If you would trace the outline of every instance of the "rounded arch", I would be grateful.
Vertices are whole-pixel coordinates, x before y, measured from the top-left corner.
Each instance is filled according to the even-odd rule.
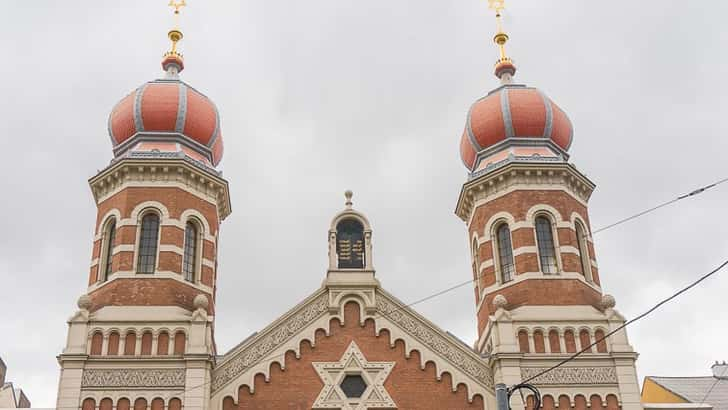
[[[161,226],[163,225],[164,211],[158,208],[152,207],[146,207],[139,210],[136,217],[138,226],[135,250],[135,267],[137,273],[152,274],[157,271],[159,262],[159,249],[161,238]]]
[[[513,227],[516,223],[515,219],[511,213],[504,211],[499,211],[490,217],[486,223],[483,228],[483,241],[492,240],[495,229],[495,225],[500,223],[505,222],[509,225],[509,228]]]
[[[97,282],[106,282],[112,273],[112,266],[114,251],[116,240],[116,235],[120,219],[115,215],[108,215],[101,225],[99,257],[97,267]]]
[[[529,333],[528,329],[523,328],[519,328],[517,332],[517,337],[519,348],[520,353],[530,353],[529,338]]]
[[[131,408],[131,402],[129,398],[126,397],[122,397],[117,400],[116,410],[130,410]]]
[[[547,210],[532,208],[529,212],[534,211],[532,215],[533,219],[529,219],[533,225],[538,258],[541,272],[545,274],[557,274],[562,271],[562,266],[557,227],[559,220],[554,214]]]
[[[108,224],[110,218],[116,218],[117,222],[122,220],[121,211],[117,208],[113,208],[109,210],[101,217],[100,222],[96,228],[96,235],[99,236],[103,232],[103,228]]]
[[[184,219],[184,236],[183,247],[182,270],[183,275],[186,280],[193,283],[198,283],[201,279],[202,257],[203,243],[205,235],[205,228],[203,222],[194,215]]]
[[[82,403],[81,409],[84,410],[95,410],[96,406],[96,402],[94,398],[85,398]]]
[[[175,397],[175,398],[170,399],[168,403],[168,410],[181,410],[182,408],[182,404],[181,399]]]
[[[211,228],[209,222],[202,213],[195,209],[188,208],[181,213],[180,218],[181,222],[185,223],[191,220],[198,224],[203,234],[213,235],[214,233]]]
[[[547,204],[537,204],[528,209],[526,216],[526,220],[528,223],[533,224],[536,217],[542,214],[547,215],[555,226],[559,223],[564,221],[562,216],[558,210],[552,206]]]
[[[515,278],[516,272],[512,233],[512,229],[513,223],[503,216],[494,220],[490,228],[489,235],[491,239],[494,265],[498,273],[496,276],[497,283],[501,284],[509,282]]]
[[[330,231],[335,232],[338,224],[342,221],[348,219],[353,219],[359,221],[363,226],[365,232],[371,232],[371,226],[368,220],[364,214],[360,212],[353,209],[346,209],[334,216],[330,225]]]
[[[152,210],[157,212],[161,220],[170,219],[170,214],[167,207],[161,203],[157,201],[145,201],[136,205],[131,212],[130,216],[132,220],[140,222],[142,215]]]
[[[586,280],[590,283],[594,283],[591,263],[592,257],[589,246],[590,234],[582,220],[578,219],[574,219],[574,227],[581,269]]]
[[[102,355],[103,351],[103,346],[104,336],[102,330],[96,329],[90,334],[91,341],[89,349],[89,355]]]

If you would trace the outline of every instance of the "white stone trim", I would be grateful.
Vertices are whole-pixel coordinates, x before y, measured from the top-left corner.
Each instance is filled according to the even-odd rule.
[[[157,271],[152,274],[147,274],[137,273],[134,271],[119,271],[112,273],[106,281],[102,283],[95,283],[88,287],[87,293],[90,293],[118,279],[137,279],[141,278],[148,279],[173,279],[211,295],[214,293],[213,288],[199,282],[195,282],[195,283],[187,281],[183,278],[182,274],[169,271]]]
[[[334,289],[323,288],[250,339],[221,358],[213,374],[211,408],[219,408],[224,398],[230,396],[236,403],[239,386],[247,385],[253,393],[255,374],[263,374],[268,381],[270,366],[276,362],[285,370],[285,352],[292,351],[300,358],[300,343],[306,339],[314,346],[316,330],[323,329],[328,336],[330,321],[336,319],[343,323],[343,310],[346,303],[353,300],[358,302],[362,310],[361,323],[373,318],[377,336],[385,329],[389,332],[389,343],[393,347],[398,339],[404,341],[406,358],[415,350],[420,352],[420,365],[423,370],[428,361],[434,362],[438,379],[445,371],[452,376],[452,390],[456,391],[460,383],[467,385],[469,401],[478,393],[486,401],[493,396],[489,366],[469,348],[429,322],[379,288],[368,296],[360,296],[361,291],[352,289],[333,295]],[[446,357],[432,346],[448,351]],[[417,328],[413,329],[404,328],[400,322]],[[376,299],[375,310],[370,310],[369,304],[373,303]],[[329,306],[330,301],[336,301],[336,306]],[[473,373],[480,374],[481,378],[473,377]]]
[[[517,274],[514,279],[503,285],[493,285],[484,289],[484,292],[490,294],[517,284],[525,280],[532,279],[559,280],[566,279],[574,279],[579,280],[590,287],[599,292],[601,292],[601,288],[594,283],[587,282],[582,274],[578,272],[570,272],[562,271],[556,274],[544,274],[541,272],[529,272]]]
[[[213,269],[214,271],[215,267],[215,262],[211,260],[204,258],[200,258],[202,262],[201,261],[202,266],[208,267]]]

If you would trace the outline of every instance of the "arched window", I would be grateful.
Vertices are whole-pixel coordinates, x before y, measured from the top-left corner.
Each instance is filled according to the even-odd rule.
[[[589,282],[592,282],[591,267],[590,258],[585,230],[582,224],[578,220],[575,224],[576,229],[577,241],[579,250],[582,273]]]
[[[157,249],[157,244],[159,232],[159,216],[154,213],[148,213],[142,218],[137,269],[137,273],[144,273],[149,274],[154,273],[156,265]]]
[[[508,282],[512,280],[515,274],[515,269],[511,239],[511,236],[509,228],[507,224],[503,223],[497,229],[497,243],[499,262],[499,266],[501,274],[501,279],[502,283]]]
[[[101,270],[100,281],[102,282],[106,281],[111,273],[112,266],[114,242],[115,243],[116,220],[112,219],[108,223],[104,233],[104,239],[103,254],[101,262],[104,265],[99,267],[100,272]]]
[[[344,269],[360,269],[364,268],[365,255],[364,230],[362,223],[354,219],[345,219],[337,224],[337,235],[336,250],[338,258],[338,267]]]
[[[195,223],[191,222],[187,222],[185,230],[184,248],[183,267],[183,272],[184,276],[187,281],[194,282],[197,269],[198,253],[198,229]]]
[[[472,245],[472,255],[473,273],[473,277],[476,282],[476,287],[477,285],[478,292],[477,296],[480,297],[481,284],[480,269],[478,250],[478,242],[474,237]]]
[[[552,274],[557,273],[557,264],[555,250],[552,227],[550,220],[544,216],[538,216],[535,221],[536,231],[541,268],[541,269],[544,274]]]

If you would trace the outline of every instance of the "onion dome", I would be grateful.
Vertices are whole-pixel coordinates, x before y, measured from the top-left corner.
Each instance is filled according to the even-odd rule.
[[[130,150],[141,148],[138,143],[147,142],[165,143],[171,147],[181,143],[180,147],[174,151],[196,151],[202,161],[215,166],[220,162],[223,152],[223,142],[221,133],[219,113],[213,102],[207,97],[179,79],[167,78],[146,82],[120,101],[112,111],[109,117],[108,127],[115,154],[118,156]],[[158,150],[162,146],[155,145]]]
[[[490,7],[496,11],[497,32],[493,39],[499,50],[500,57],[496,63],[494,73],[501,81],[501,86],[492,91],[472,105],[467,115],[465,129],[461,137],[460,150],[462,160],[473,176],[477,173],[487,171],[506,162],[515,161],[563,161],[569,158],[567,152],[573,140],[573,127],[565,112],[542,92],[535,88],[512,83],[516,70],[516,66],[506,53],[505,46],[509,38],[503,30],[502,23],[503,0],[489,0]]]
[[[215,105],[209,98],[180,79],[179,74],[184,68],[183,55],[177,51],[177,44],[183,37],[182,32],[176,28],[169,31],[168,36],[172,43],[172,48],[163,55],[162,66],[166,74],[165,78],[150,81],[142,85],[121,100],[113,109],[108,120],[108,130],[113,146],[115,157],[152,158],[185,158],[206,167],[216,167],[222,159],[223,147],[219,113]],[[170,2],[177,16],[184,2]]]
[[[486,159],[483,154],[488,154],[507,146],[513,146],[521,153],[548,155],[550,150],[553,155],[566,154],[573,140],[573,127],[567,115],[554,102],[538,89],[522,85],[508,84],[500,87],[475,102],[468,112],[465,129],[460,144],[461,157],[464,163],[470,170],[474,170],[478,158]],[[525,148],[531,147],[530,151]]]

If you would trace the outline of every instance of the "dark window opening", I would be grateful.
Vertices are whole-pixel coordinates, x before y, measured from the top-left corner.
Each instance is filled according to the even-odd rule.
[[[501,278],[503,283],[511,281],[513,278],[515,273],[515,269],[511,239],[510,231],[508,225],[504,223],[505,224],[500,225],[497,231],[498,252],[501,274]]]
[[[149,274],[154,273],[156,265],[157,249],[157,245],[159,230],[159,217],[155,214],[151,213],[143,216],[141,229],[137,271],[139,273],[145,273]]]
[[[340,385],[341,388],[347,398],[360,398],[368,386],[361,375],[346,375]]]
[[[107,231],[106,240],[107,240],[105,252],[105,264],[103,268],[103,276],[101,279],[102,281],[106,281],[111,273],[112,269],[113,254],[113,250],[115,241],[115,220],[109,224]]]
[[[197,263],[197,240],[198,236],[197,232],[197,228],[194,223],[188,222],[186,225],[185,234],[183,268],[184,277],[188,281],[193,282],[195,279],[195,275]]]
[[[551,222],[545,217],[541,216],[536,218],[536,230],[539,253],[541,267],[543,274],[552,274],[557,273],[557,265],[554,242]]]
[[[364,227],[358,220],[348,219],[340,222],[337,226],[337,238],[336,249],[338,257],[338,267],[344,269],[360,269],[364,268],[365,251],[364,246]]]

